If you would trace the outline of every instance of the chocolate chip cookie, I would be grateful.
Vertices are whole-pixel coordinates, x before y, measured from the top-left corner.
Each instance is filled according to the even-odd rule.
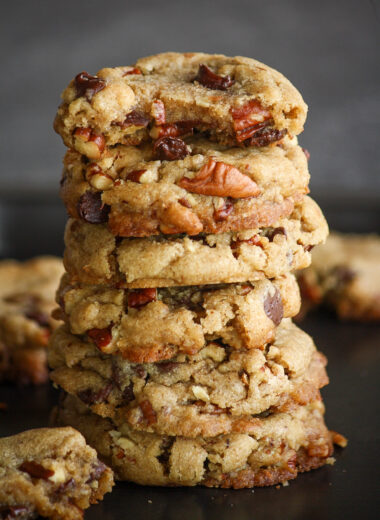
[[[251,433],[255,428],[257,418],[274,412],[287,411],[318,398],[320,388],[328,383],[325,367],[326,358],[317,351],[311,338],[287,319],[277,328],[275,340],[267,345],[265,350],[253,349],[249,351],[231,349],[226,343],[210,342],[195,355],[179,354],[168,361],[156,363],[130,363],[120,355],[105,355],[91,343],[83,341],[68,333],[63,326],[53,335],[49,350],[49,363],[52,369],[51,380],[69,393],[75,395],[97,414],[127,423],[134,429],[172,435],[182,435],[187,437],[212,436],[230,432]]]
[[[114,420],[102,418],[90,412],[77,397],[67,396],[63,401],[59,410],[56,410],[54,419],[59,424],[69,424],[78,428],[103,459],[112,466],[118,479],[131,481],[146,485],[171,486],[192,486],[199,485],[235,489],[258,486],[267,486],[294,479],[299,472],[307,471],[334,462],[332,455],[332,436],[326,428],[323,418],[324,408],[320,400],[296,408],[289,412],[273,414],[257,420],[254,428],[250,434],[232,433],[211,437],[176,437],[138,431],[134,430],[125,423],[121,424]]]
[[[48,377],[46,362],[46,347],[51,331],[59,324],[50,316],[54,306],[54,298],[56,289],[63,272],[63,267],[61,259],[50,257],[39,257],[25,262],[19,262],[12,260],[5,260],[0,263],[0,380],[11,380],[22,384],[29,383],[38,384],[46,382]]]
[[[99,460],[95,451],[87,445],[83,436],[71,427],[63,428],[45,428],[26,431],[13,436],[0,439],[0,517],[6,519],[31,519],[40,516],[57,520],[82,520],[83,510],[102,499],[105,493],[110,492],[113,485],[113,472]]]
[[[107,222],[111,232],[118,236],[133,236],[140,237],[161,234],[186,233],[190,235],[236,231],[272,225],[282,217],[290,215],[296,202],[300,201],[308,191],[309,176],[305,154],[300,147],[287,141],[281,146],[259,148],[226,148],[197,137],[187,141],[185,157],[174,156],[169,160],[157,155],[149,144],[139,148],[131,146],[117,146],[111,149],[107,158],[96,162],[83,161],[83,156],[71,150],[65,156],[61,190],[62,197],[70,215],[90,223]]]
[[[318,247],[313,253],[312,265],[304,271],[299,273],[298,277],[303,297],[302,315],[309,309],[323,303],[334,309],[340,318],[362,321],[380,321],[380,237],[376,235],[348,235],[332,233],[329,237],[325,245]]]
[[[91,284],[116,284],[120,287],[143,288],[241,282],[258,279],[279,277],[294,270],[306,267],[311,263],[310,249],[315,245],[323,242],[328,234],[328,228],[320,209],[312,199],[307,197],[296,207],[290,217],[281,219],[272,227],[238,232],[222,233],[215,235],[202,234],[192,237],[181,235],[172,235],[165,237],[133,238],[116,239],[104,224],[89,224],[79,220],[70,219],[67,225],[65,236],[66,249],[64,259],[66,269],[72,279]]]
[[[194,354],[212,340],[221,340],[236,349],[264,348],[265,344],[273,339],[276,328],[284,317],[292,317],[298,313],[300,307],[299,288],[294,276],[288,275],[272,281],[264,279],[253,283],[212,285],[129,290],[97,285],[71,284],[66,274],[57,293],[57,299],[63,311],[55,314],[67,322],[73,334],[85,335],[104,353],[120,353],[124,359],[134,362],[152,362],[173,357],[180,352]]]
[[[62,103],[58,110],[54,126],[68,148],[74,149],[91,159],[97,160],[107,156],[110,147],[119,144],[136,145],[143,141],[153,141],[158,153],[185,153],[186,145],[183,139],[195,132],[202,133],[212,140],[231,146],[265,146],[282,140],[285,135],[298,135],[303,129],[307,108],[298,91],[282,74],[261,63],[249,58],[197,53],[163,53],[138,60],[133,66],[101,69],[95,76],[81,71],[62,93]]]

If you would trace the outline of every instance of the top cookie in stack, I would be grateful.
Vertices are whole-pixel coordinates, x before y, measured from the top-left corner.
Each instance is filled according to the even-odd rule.
[[[65,157],[61,193],[70,216],[66,229],[65,274],[57,295],[65,325],[52,338],[50,360],[53,381],[70,394],[57,413],[58,422],[78,427],[122,478],[149,484],[234,486],[266,485],[297,476],[297,472],[323,465],[331,453],[331,442],[323,421],[318,389],[327,383],[324,357],[316,351],[311,339],[289,322],[300,306],[298,287],[291,271],[309,266],[311,248],[325,240],[329,229],[319,208],[307,195],[309,180],[307,157],[295,138],[302,131],[307,109],[298,91],[279,73],[253,59],[196,53],[166,53],[139,60],[134,66],[100,70],[96,77],[82,72],[67,86],[54,124],[69,149]],[[278,424],[295,425],[285,433]],[[229,450],[237,441],[246,447]]]

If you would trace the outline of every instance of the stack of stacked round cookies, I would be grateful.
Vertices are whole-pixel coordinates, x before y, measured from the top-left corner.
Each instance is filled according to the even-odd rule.
[[[79,73],[64,92],[54,127],[69,148],[64,161],[62,196],[70,215],[65,234],[65,271],[57,296],[65,323],[53,336],[50,348],[51,379],[66,392],[55,415],[58,423],[77,427],[121,479],[152,485],[201,485],[239,488],[275,484],[331,461],[331,435],[325,426],[319,389],[328,382],[324,356],[315,349],[312,339],[290,321],[300,307],[299,289],[292,272],[309,266],[312,247],[324,241],[329,230],[319,207],[307,196],[309,179],[307,158],[294,137],[302,131],[307,109],[298,91],[279,73],[253,59],[194,53],[167,53],[139,60],[134,66],[102,70],[95,76]]]

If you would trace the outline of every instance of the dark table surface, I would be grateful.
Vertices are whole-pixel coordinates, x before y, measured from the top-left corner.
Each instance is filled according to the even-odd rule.
[[[344,450],[336,449],[336,464],[300,476],[287,487],[232,491],[197,488],[161,488],[143,487],[120,482],[101,504],[91,507],[84,516],[88,519],[120,520],[126,518],[137,520],[225,520],[258,520],[271,518],[308,520],[325,519],[378,518],[380,505],[378,488],[380,459],[379,418],[378,414],[380,353],[380,325],[341,323],[330,313],[322,311],[308,316],[300,326],[312,335],[317,345],[329,358],[328,372],[331,382],[322,392],[326,405],[326,420],[329,427],[347,436],[350,444]],[[24,258],[39,252],[60,254],[62,247],[62,228],[66,216],[56,202],[34,204],[12,199],[0,205],[0,255]],[[0,413],[0,436],[9,435],[30,428],[48,425],[50,411],[57,399],[57,392],[48,385],[37,388],[19,388],[4,384],[0,389],[0,402],[7,402],[8,410]],[[357,231],[377,231],[380,206],[368,204],[356,212]],[[348,210],[338,204],[331,205],[325,201],[322,205],[335,226],[344,230],[343,222],[349,222]]]

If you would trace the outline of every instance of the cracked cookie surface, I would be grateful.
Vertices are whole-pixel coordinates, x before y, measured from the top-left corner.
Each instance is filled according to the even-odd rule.
[[[99,460],[94,449],[87,445],[83,436],[71,427],[62,428],[45,428],[29,430],[10,437],[0,438],[0,517],[8,519],[30,519],[39,516],[50,518],[54,520],[82,520],[83,510],[102,499],[105,493],[110,492],[113,485],[113,472]]]
[[[54,298],[56,289],[63,272],[63,265],[60,259],[52,257],[38,257],[24,262],[18,262],[14,260],[4,260],[0,262],[0,379],[10,380],[21,384],[30,383],[36,384],[45,383],[48,378],[46,362],[46,346],[52,330],[58,325],[57,321],[51,318],[51,312],[54,308]]]
[[[176,53],[168,52],[140,59],[132,66],[101,69],[95,77],[83,71],[64,90],[54,126],[68,148],[74,149],[92,159],[98,159],[107,155],[109,147],[118,144],[136,144],[148,139],[158,140],[163,137],[182,137],[195,131],[207,134],[211,139],[230,146],[236,145],[261,146],[280,141],[287,133],[292,136],[301,133],[306,117],[307,108],[296,88],[280,73],[261,63],[249,58],[197,53]]]

